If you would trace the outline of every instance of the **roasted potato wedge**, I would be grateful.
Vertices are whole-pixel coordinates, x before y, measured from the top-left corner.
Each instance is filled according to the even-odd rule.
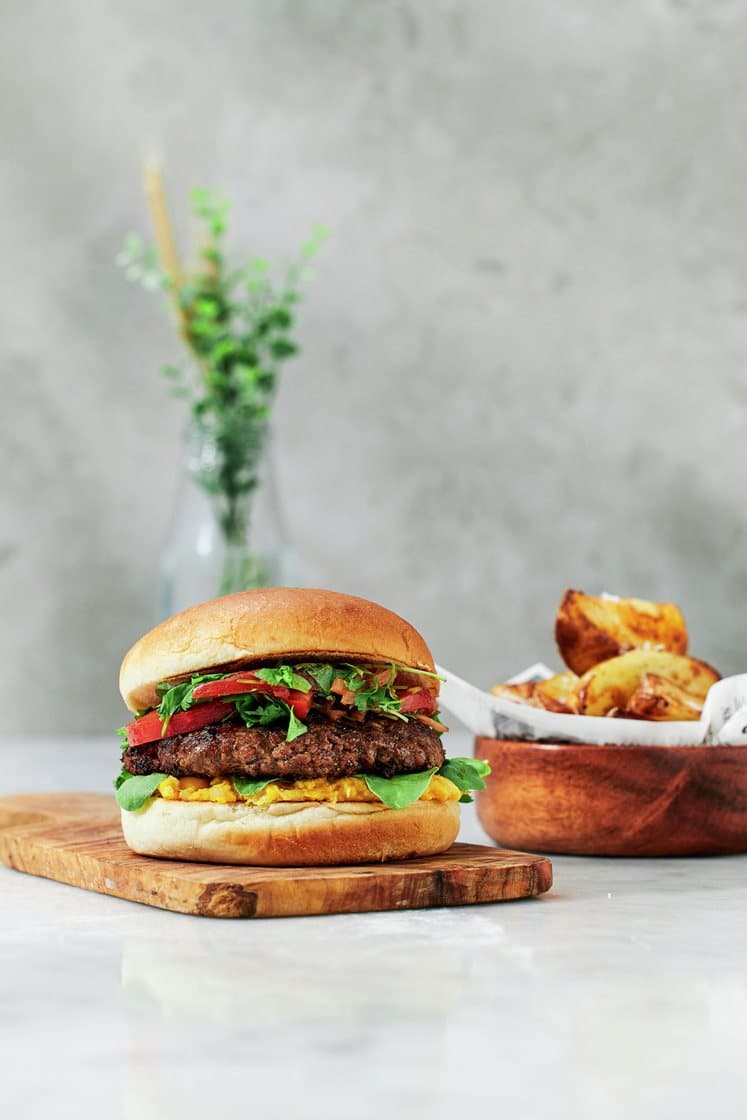
[[[579,679],[575,673],[569,672],[563,672],[555,675],[548,679],[536,682],[531,702],[536,706],[564,714],[576,714],[578,710],[578,697],[577,690]]]
[[[672,682],[652,673],[647,673],[642,677],[638,687],[630,699],[626,710],[619,713],[622,717],[659,721],[683,721],[699,719],[702,711],[702,700]]]
[[[527,704],[532,704],[534,692],[537,684],[537,681],[528,681],[516,684],[497,684],[493,685],[490,691],[494,695],[510,700]]]
[[[638,648],[663,649],[679,654],[686,654],[688,642],[686,623],[678,607],[671,603],[655,603],[639,599],[587,595],[577,590],[567,590],[556,615],[555,636],[559,651],[566,665],[576,674],[583,674],[599,663]]]
[[[692,658],[661,650],[636,649],[617,657],[606,660],[593,667],[578,681],[578,712],[585,715],[604,716],[613,711],[619,714],[628,709],[633,696],[639,688],[645,675],[652,674],[674,684],[700,702],[704,700],[709,688],[720,678],[720,674],[706,663]]]
[[[545,680],[524,682],[516,684],[496,684],[491,689],[492,694],[547,710],[568,714],[574,714],[578,711],[577,688],[579,678],[573,673],[563,672]]]

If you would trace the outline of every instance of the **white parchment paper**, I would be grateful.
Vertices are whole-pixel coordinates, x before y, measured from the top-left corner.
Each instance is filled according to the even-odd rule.
[[[663,722],[561,714],[536,708],[487,693],[437,665],[437,671],[444,679],[440,694],[440,705],[475,734],[502,739],[516,739],[605,744],[678,746],[708,744],[747,744],[747,673],[725,678],[713,685],[708,694],[700,720],[683,722]],[[537,663],[513,678],[511,683],[548,677],[553,674],[544,664]]]

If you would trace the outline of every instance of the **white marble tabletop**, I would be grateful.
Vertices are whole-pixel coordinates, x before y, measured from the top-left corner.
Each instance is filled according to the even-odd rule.
[[[555,887],[540,900],[457,909],[255,921],[208,920],[171,914],[0,869],[0,1116],[9,1120],[115,1118],[126,1120],[191,1120],[228,1111],[262,1119],[323,1116],[324,1120],[463,1116],[637,1120],[730,1120],[747,1116],[747,856],[695,860],[622,860],[554,859]],[[0,742],[0,793],[60,789],[106,790],[117,767],[117,746],[114,740]],[[465,808],[462,839],[484,840],[470,807]],[[452,733],[450,754],[466,753],[469,740]]]

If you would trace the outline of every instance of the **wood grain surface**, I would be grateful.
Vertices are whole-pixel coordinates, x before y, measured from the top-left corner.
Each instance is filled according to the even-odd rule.
[[[242,918],[378,911],[484,903],[532,897],[547,891],[552,883],[552,866],[547,858],[474,845],[456,844],[443,855],[402,862],[354,866],[314,868],[251,868],[158,860],[136,855],[126,847],[121,832],[118,809],[113,798],[102,794],[23,794],[0,799],[0,859],[11,868],[90,890],[169,910],[200,916]]]
[[[747,851],[747,746],[705,746],[679,747],[533,743],[477,738],[474,752],[493,767],[485,790],[476,794],[478,815],[485,830],[498,844],[544,852],[584,855],[643,856],[712,855]]]

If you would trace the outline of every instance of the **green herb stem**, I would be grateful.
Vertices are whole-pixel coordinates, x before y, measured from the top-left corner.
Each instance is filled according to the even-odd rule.
[[[129,235],[117,259],[129,278],[151,291],[168,291],[175,305],[181,334],[194,361],[197,377],[178,366],[165,366],[163,373],[169,383],[171,395],[188,400],[193,423],[202,439],[211,443],[214,453],[210,466],[195,470],[194,479],[211,497],[226,546],[245,547],[250,530],[248,498],[260,483],[259,466],[281,366],[300,351],[294,336],[296,322],[295,309],[312,260],[327,234],[318,224],[292,264],[275,270],[266,261],[258,258],[230,267],[224,247],[231,204],[218,192],[201,189],[191,192],[192,208],[205,229],[197,270],[185,278],[178,260],[160,176],[151,170],[146,178],[157,248],[148,247],[135,235]],[[266,573],[227,553],[220,592],[266,582]]]

